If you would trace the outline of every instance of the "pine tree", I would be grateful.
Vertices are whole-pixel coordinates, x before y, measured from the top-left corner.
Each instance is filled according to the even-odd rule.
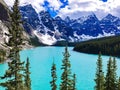
[[[117,85],[117,90],[120,90],[120,77],[119,77]]]
[[[117,73],[116,72],[117,68],[116,61],[115,57],[113,58],[112,69],[112,73],[113,71],[112,76],[113,80],[112,81],[113,90],[117,90]]]
[[[63,71],[61,78],[60,90],[72,90],[72,80],[71,69],[71,65],[69,60],[70,54],[69,54],[67,46],[65,48],[65,52],[63,54],[64,58],[62,62],[63,64],[62,63],[62,68],[61,68]]]
[[[76,90],[76,74],[73,74],[73,86],[72,90]]]
[[[102,69],[102,61],[101,54],[100,52],[98,57],[97,64],[97,68],[96,73],[95,84],[96,82],[95,90],[104,90],[104,73]]]
[[[29,58],[27,58],[26,66],[25,75],[25,82],[26,90],[31,90],[31,85],[30,72],[29,68],[30,68]]]
[[[50,82],[51,86],[51,90],[57,90],[57,86],[56,83],[57,79],[56,70],[56,66],[53,62],[53,64],[51,68],[51,73],[52,81]]]
[[[6,52],[7,51],[0,49],[0,63],[3,63],[5,60],[6,56]]]
[[[111,87],[112,84],[112,80],[111,82],[112,76],[111,78],[112,74],[112,61],[110,56],[107,66],[107,72],[105,80],[106,80],[105,85],[105,90],[112,90],[112,85]]]
[[[113,61],[110,56],[107,66],[107,72],[106,76],[105,80],[106,78],[105,86],[105,90],[116,90],[117,86],[117,85],[116,81],[117,83],[116,78],[117,78],[116,73],[116,68],[117,70],[116,66],[117,68],[116,63],[115,57]]]
[[[11,28],[9,30],[9,37],[10,35],[9,41],[10,42],[6,43],[10,48],[10,53],[9,57],[11,61],[11,62],[8,63],[8,70],[6,70],[6,72],[3,77],[0,78],[4,79],[8,79],[4,81],[6,82],[0,83],[0,85],[6,88],[6,90],[26,90],[24,89],[25,87],[24,88],[23,76],[24,76],[22,72],[24,71],[24,67],[23,64],[25,63],[20,61],[19,51],[21,50],[21,46],[23,42],[23,38],[22,40],[23,35],[22,32],[23,30],[21,26],[22,22],[21,24],[22,20],[21,22],[21,17],[18,5],[19,5],[19,4],[18,0],[15,0],[12,10],[10,14],[11,18],[10,23],[11,21]]]

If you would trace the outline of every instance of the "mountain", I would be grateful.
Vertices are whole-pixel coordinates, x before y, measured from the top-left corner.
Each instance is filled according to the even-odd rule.
[[[21,19],[23,19],[25,23],[24,22],[24,27],[31,37],[32,36],[33,36],[37,38],[39,42],[41,42],[48,45],[52,45],[59,41],[68,40],[66,41],[73,42],[79,42],[91,39],[93,39],[107,36],[116,35],[120,35],[120,20],[119,18],[114,16],[110,14],[109,14],[101,20],[98,19],[94,13],[88,16],[81,17],[77,19],[72,19],[69,17],[68,16],[64,19],[60,18],[62,17],[57,16],[53,18],[47,11],[42,11],[38,13],[36,11],[32,6],[32,5],[28,4],[30,5],[22,6],[20,8],[23,18]]]
[[[10,33],[7,31],[9,31],[9,27],[8,29],[9,23],[8,22],[9,16],[7,6],[3,0],[0,0],[0,49],[6,49],[5,45],[5,41],[8,41],[8,36],[6,36],[6,33]]]
[[[109,37],[106,37],[98,39],[91,40],[82,42],[77,44],[76,45],[74,48],[75,51],[87,53],[98,54],[100,52],[105,55],[116,56],[120,57],[120,36],[113,36]]]
[[[2,0],[0,0],[0,20],[5,21],[7,21],[8,17],[9,19],[8,11],[6,3]]]
[[[8,14],[9,10],[8,11],[7,6],[3,0],[0,0],[0,64],[2,61],[3,63],[5,59],[6,61],[9,51],[9,47],[4,43],[7,42],[8,42],[9,38],[6,34],[10,33],[9,32],[9,28],[8,27],[10,26],[8,21],[9,17],[9,12]]]
[[[10,51],[8,50],[9,48],[5,43],[9,41],[9,36],[6,34],[9,34],[9,30],[11,27],[10,21],[10,17],[9,12],[10,14],[10,9],[8,9],[8,7],[6,3],[2,0],[0,0],[0,51],[2,49],[3,50]],[[25,47],[28,46],[29,36],[25,31],[23,31],[23,35],[24,33],[23,38],[24,36],[27,41],[25,41],[26,45],[25,43]]]
[[[113,16],[110,14],[107,15],[107,16],[100,21],[100,24],[101,28],[104,32],[113,34],[118,35],[120,34],[120,18]]]

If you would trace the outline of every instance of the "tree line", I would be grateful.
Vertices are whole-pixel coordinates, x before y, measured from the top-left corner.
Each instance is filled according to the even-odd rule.
[[[80,52],[89,53],[98,54],[100,50],[102,54],[107,55],[118,56],[119,58],[120,54],[120,36],[112,36],[110,37],[106,37],[98,39],[91,40],[82,42],[78,43],[80,44],[76,44],[75,48],[74,46],[74,50]]]

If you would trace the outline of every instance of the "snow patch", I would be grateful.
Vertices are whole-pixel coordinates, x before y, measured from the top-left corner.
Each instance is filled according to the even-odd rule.
[[[85,35],[86,34],[78,35],[75,31],[74,33],[74,37],[75,37],[80,41],[84,41],[92,39],[102,38],[103,37],[113,36],[116,35],[112,32],[110,33],[106,33],[104,30],[103,33],[104,34],[98,34],[98,36],[94,37],[95,36]],[[73,40],[73,39],[72,38],[72,40]]]
[[[32,32],[37,36],[40,41],[41,42],[48,45],[52,45],[57,41],[54,36],[51,36],[46,33],[45,35],[42,34],[35,30],[35,31]]]
[[[116,27],[120,30],[120,26]]]

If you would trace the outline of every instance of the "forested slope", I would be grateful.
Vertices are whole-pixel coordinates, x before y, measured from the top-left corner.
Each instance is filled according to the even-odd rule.
[[[80,52],[88,53],[97,54],[100,52],[105,55],[120,56],[120,36],[113,36],[109,37],[103,38],[91,40],[89,41],[81,42],[74,47],[74,50]]]

